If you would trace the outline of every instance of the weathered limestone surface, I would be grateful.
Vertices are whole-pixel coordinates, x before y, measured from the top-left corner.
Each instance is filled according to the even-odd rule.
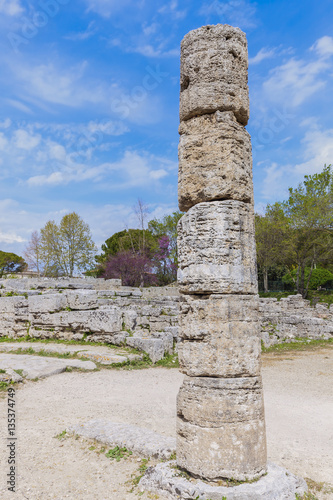
[[[179,285],[181,293],[257,294],[258,290],[257,283],[256,254],[254,235],[254,218],[252,205],[232,200],[223,200],[196,204],[180,220],[178,224],[178,238],[179,268],[178,277]]]
[[[216,480],[223,477],[237,477],[241,480],[252,479],[265,472],[266,462],[266,442],[262,384],[260,377],[235,378],[186,377],[179,393],[177,404],[177,429],[178,433],[177,450],[177,461],[179,466],[189,470],[193,474],[209,480]]]
[[[268,463],[267,471],[268,473],[255,482],[251,483],[245,483],[235,486],[220,486],[214,485],[198,480],[189,480],[183,477],[175,467],[176,462],[159,463],[156,467],[149,467],[139,484],[141,491],[148,490],[158,494],[162,494],[168,499],[186,500],[199,498],[203,500],[220,500],[224,498],[228,500],[295,500],[297,494],[300,499],[308,489],[305,481],[282,468],[272,463]]]
[[[261,298],[259,310],[261,325],[261,337],[266,347],[285,341],[292,341],[296,338],[321,339],[329,339],[333,337],[333,304],[329,306],[324,303],[319,303],[314,307],[310,307],[310,301],[303,299],[301,295],[292,295],[279,301],[273,298]]]
[[[204,340],[218,334],[225,325],[234,324],[236,328],[241,328],[248,323],[257,323],[259,306],[258,297],[253,295],[224,295],[220,294],[192,295],[182,294],[180,298],[180,313],[179,317],[180,339]]]
[[[231,424],[245,422],[257,421],[263,419],[264,413],[262,394],[263,393],[261,377],[227,378],[191,377],[185,377],[184,381],[178,395],[177,413],[183,420],[202,427],[208,427],[217,428],[222,424]]]
[[[259,333],[260,327],[258,320],[258,296],[230,295],[212,295],[203,296],[182,295],[180,301],[180,340],[178,348],[180,368],[183,373],[193,377],[230,377],[259,376],[261,364],[260,360],[261,348]]]
[[[266,442],[265,425],[263,419],[254,421],[225,424],[221,423],[219,427],[202,427],[177,418],[177,462],[178,466],[187,470],[193,475],[212,481],[222,478],[237,478],[237,480],[250,480],[258,477],[266,472]]]
[[[195,476],[213,481],[223,478],[242,480],[258,478],[267,471],[267,457],[263,397],[260,375],[260,344],[258,314],[258,293],[254,220],[251,145],[250,137],[244,128],[248,121],[249,109],[247,78],[247,44],[245,35],[237,28],[219,25],[203,27],[186,35],[181,46],[180,138],[179,151],[179,205],[181,210],[188,210],[178,223],[178,279],[181,297],[180,304],[180,340],[178,348],[181,371],[187,375],[179,394],[177,406],[177,465]]]
[[[225,25],[206,26],[190,32],[184,37],[181,46],[181,81],[180,104],[180,121],[184,121],[197,115],[212,113],[218,110],[223,111],[233,111],[238,121],[243,125],[247,124],[249,116],[248,73],[248,61],[246,36],[240,29]]]
[[[251,140],[247,131],[237,121],[233,113],[217,111],[213,114],[195,117],[180,124],[178,193],[180,210],[185,211],[200,202],[228,199],[251,202],[253,197],[252,166],[252,159]]]

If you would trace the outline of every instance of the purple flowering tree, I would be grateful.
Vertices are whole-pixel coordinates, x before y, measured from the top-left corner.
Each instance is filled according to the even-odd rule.
[[[154,262],[147,256],[136,252],[128,251],[118,252],[116,255],[110,257],[106,264],[105,271],[102,276],[103,278],[110,279],[117,279],[121,278],[123,285],[136,287],[143,286],[151,286],[157,284],[157,278],[155,274],[153,274]]]
[[[154,264],[155,270],[159,285],[162,286],[169,284],[177,279],[177,267],[171,258],[170,238],[166,235],[159,238],[158,243],[159,247],[154,257]]]

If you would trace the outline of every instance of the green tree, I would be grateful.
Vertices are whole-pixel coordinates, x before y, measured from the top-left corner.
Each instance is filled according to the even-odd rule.
[[[0,251],[0,277],[3,277],[4,274],[11,273],[18,273],[24,271],[27,267],[25,260],[21,257],[13,253],[11,253]]]
[[[40,242],[41,250],[41,256],[44,263],[44,271],[45,275],[54,276],[67,276],[72,277],[75,272],[81,272],[89,270],[93,265],[94,255],[97,249],[92,239],[89,226],[77,213],[73,212],[63,217],[59,225],[52,221],[48,221],[45,226],[41,230],[41,238]]]
[[[289,221],[289,226],[291,230],[290,237],[297,269],[295,281],[295,285],[298,292],[305,298],[307,295],[313,269],[322,261],[329,258],[333,255],[332,234],[333,236],[333,173],[331,165],[325,166],[321,173],[312,175],[306,175],[304,181],[296,188],[289,188],[289,198],[283,204],[285,214]],[[306,266],[310,268],[309,273],[306,280],[305,273]]]
[[[104,267],[107,260],[112,256],[114,256],[120,252],[132,251],[133,253],[145,253],[148,257],[152,257],[152,256],[158,247],[158,240],[149,229],[125,229],[125,230],[115,233],[102,244],[102,254],[96,256],[95,258],[96,262]],[[143,251],[142,242],[144,241],[145,247],[144,252]]]
[[[284,212],[283,206],[279,202],[272,205],[267,205],[264,216],[257,214],[255,216],[255,229],[258,267],[263,276],[264,286],[264,291],[269,292],[269,285],[268,281],[269,271],[273,269],[276,271],[277,266],[285,266],[290,258],[290,237],[289,222]]]
[[[178,267],[177,237],[177,225],[180,219],[184,214],[179,211],[174,211],[171,215],[167,215],[160,219],[156,218],[148,222],[148,227],[151,232],[157,239],[157,240],[166,235],[169,239],[170,259],[174,265]]]

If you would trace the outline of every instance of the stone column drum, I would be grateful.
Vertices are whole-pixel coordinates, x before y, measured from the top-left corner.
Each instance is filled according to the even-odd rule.
[[[193,475],[212,481],[227,478],[242,480],[258,478],[267,471],[266,440],[260,357],[256,260],[254,226],[251,139],[245,128],[249,117],[247,41],[245,35],[240,29],[226,25],[204,26],[187,34],[181,44],[180,139],[179,150],[179,208],[186,212],[180,221],[178,228],[180,307],[180,333],[179,358],[181,371],[186,375],[178,396],[177,407],[177,465]]]

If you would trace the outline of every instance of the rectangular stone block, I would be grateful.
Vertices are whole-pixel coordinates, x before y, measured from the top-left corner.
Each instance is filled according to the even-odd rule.
[[[214,481],[227,478],[242,481],[255,479],[266,472],[266,449],[265,426],[264,420],[254,420],[246,422],[222,423],[220,427],[202,427],[191,423],[178,416],[177,421],[177,465],[194,475],[207,480]]]
[[[226,295],[195,296],[183,295],[180,302],[179,331],[179,340],[178,349],[180,370],[187,375],[195,377],[205,376],[224,377],[253,377],[260,375],[261,359],[260,324],[257,319],[258,309],[258,296]]]
[[[253,198],[251,138],[243,126],[238,123],[232,112],[217,112],[213,114],[199,116],[184,122],[180,125],[178,192],[179,207],[180,211],[186,211],[197,203],[225,199],[237,200],[251,203]]]
[[[187,294],[219,293],[226,294],[256,294],[258,290],[257,282],[256,251],[254,235],[254,216],[252,204],[231,200],[224,200],[205,203],[200,203],[192,207],[180,220],[178,224],[178,259],[179,263],[178,280],[180,291]]]
[[[61,311],[67,307],[67,298],[65,295],[56,293],[58,294],[42,295],[32,296],[28,297],[28,305],[30,313],[49,313]]]
[[[189,32],[184,38],[181,45],[181,64],[180,121],[187,120],[195,116],[212,113],[218,110],[223,111],[233,111],[238,121],[243,125],[247,124],[249,117],[248,71],[248,60],[246,36],[240,29],[225,25],[207,26]]]
[[[218,428],[223,424],[240,423],[246,423],[251,421],[264,419],[264,411],[262,381],[260,376],[256,377],[222,378],[196,377],[185,377],[183,384],[178,394],[177,405],[177,413],[179,417],[188,422],[201,427]]]
[[[82,293],[68,292],[66,293],[67,301],[67,305],[70,309],[75,310],[81,310],[98,309],[99,305],[97,298],[97,291],[87,291]]]
[[[27,301],[25,297],[21,296],[10,296],[8,297],[0,297],[0,313],[8,313],[15,314],[19,308],[25,307],[27,305]]]

